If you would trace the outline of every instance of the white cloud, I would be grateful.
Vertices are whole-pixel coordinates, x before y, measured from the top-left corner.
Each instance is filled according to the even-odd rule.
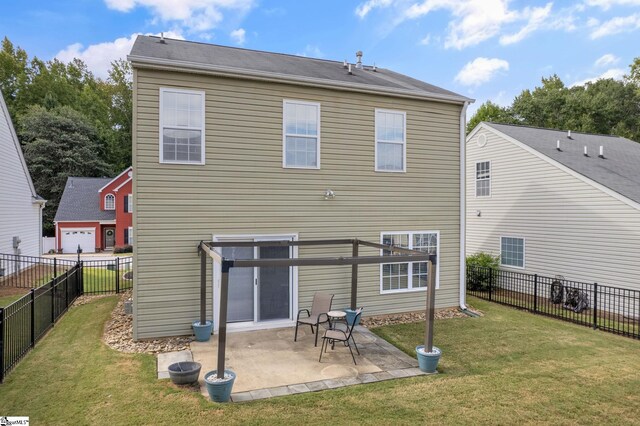
[[[255,0],[131,0],[104,0],[108,8],[123,12],[129,12],[138,7],[146,8],[150,10],[155,22],[170,23],[181,26],[190,32],[203,33],[216,27],[224,18],[223,12],[232,11],[243,14],[250,10],[254,6]]]
[[[240,28],[235,30],[231,31],[230,36],[233,41],[237,44],[239,45],[243,45],[245,43],[246,33],[244,29]]]
[[[369,0],[357,6],[355,12],[358,17],[362,19],[372,10],[376,8],[382,8],[390,6],[393,0]]]
[[[500,38],[500,43],[503,45],[507,45],[519,42],[530,34],[542,27],[548,20],[553,4],[549,2],[545,7],[527,8],[523,11],[523,15],[528,15],[528,20],[527,24],[514,34],[504,35]]]
[[[75,58],[81,59],[87,65],[88,69],[98,77],[105,79],[108,77],[108,71],[113,61],[126,58],[130,51],[136,38],[141,33],[135,33],[128,37],[122,37],[110,42],[106,42],[90,45],[85,48],[81,43],[75,43],[68,46],[56,54],[54,57],[63,62],[67,63],[71,61]],[[164,32],[165,38],[183,39],[181,34],[173,32]]]
[[[640,29],[640,12],[626,17],[616,17],[604,22],[591,33],[591,39],[595,39],[624,32],[629,32]]]
[[[606,54],[598,58],[594,63],[594,65],[599,68],[601,68],[609,66],[614,65],[619,62],[620,58],[612,54]]]
[[[424,45],[429,45],[429,44],[431,41],[431,35],[429,34],[424,37],[424,38],[420,40],[419,44]]]
[[[317,58],[324,58],[324,53],[320,50],[318,46],[309,44],[307,45],[306,45],[302,52],[299,52],[295,54],[298,56]]]
[[[604,10],[608,10],[613,6],[640,6],[640,0],[586,0],[586,5],[593,7],[599,7]]]
[[[625,74],[625,69],[617,68],[613,68],[606,71],[598,76],[589,78],[579,81],[573,83],[570,87],[579,86],[585,85],[585,84],[594,82],[601,79],[609,79],[622,80]]]
[[[494,76],[502,71],[509,71],[509,63],[503,59],[479,57],[474,60],[466,64],[455,77],[455,81],[466,86],[478,86],[491,80]]]

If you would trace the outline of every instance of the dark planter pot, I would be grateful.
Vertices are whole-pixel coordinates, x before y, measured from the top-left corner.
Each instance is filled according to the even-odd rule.
[[[347,313],[346,318],[346,320],[349,326],[353,325],[354,320],[356,316],[356,311],[349,308],[343,310]],[[358,317],[357,321],[355,325],[359,325],[361,317],[362,316]]]
[[[420,370],[426,373],[433,373],[437,372],[438,363],[442,353],[440,349],[434,346],[433,347],[433,352],[429,353],[424,352],[424,345],[420,345],[416,347],[416,351]]]
[[[225,369],[225,376],[230,376],[227,380],[210,382],[208,379],[211,377],[215,379],[217,374],[217,370],[210,371],[205,374],[205,383],[210,399],[215,402],[228,402],[230,399],[232,389],[236,376],[236,375],[233,371]]]
[[[211,336],[213,328],[213,322],[206,320],[205,324],[201,324],[199,320],[197,320],[192,323],[196,341],[204,342],[209,340]]]
[[[168,368],[170,378],[173,383],[178,385],[189,384],[193,383],[197,381],[199,377],[201,369],[201,364],[197,362],[176,362],[178,363],[171,364]]]

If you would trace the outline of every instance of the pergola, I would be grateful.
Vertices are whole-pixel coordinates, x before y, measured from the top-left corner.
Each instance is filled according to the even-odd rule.
[[[201,305],[200,320],[203,325],[206,320],[206,264],[208,256],[221,264],[221,282],[219,311],[217,369],[217,378],[224,379],[225,361],[229,272],[231,268],[277,267],[308,266],[329,266],[352,265],[351,278],[351,290],[350,309],[357,309],[358,265],[409,262],[426,262],[428,266],[425,347],[426,351],[431,352],[433,337],[433,323],[435,304],[435,266],[437,262],[437,255],[390,245],[385,245],[358,239],[328,239],[321,240],[285,241],[281,240],[263,241],[248,241],[200,242],[198,248],[201,260]],[[269,259],[235,259],[225,258],[217,249],[224,247],[268,247],[285,246],[289,247],[318,246],[352,245],[352,257],[316,257]],[[364,246],[389,251],[393,256],[359,256],[359,246]]]

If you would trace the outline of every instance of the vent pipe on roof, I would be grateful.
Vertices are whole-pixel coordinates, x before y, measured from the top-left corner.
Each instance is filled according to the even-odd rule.
[[[567,138],[570,139],[572,139],[571,134],[571,130],[568,130],[567,134]]]
[[[357,51],[356,53],[357,61],[355,65],[355,68],[360,70],[363,69],[362,59],[363,53],[362,51]]]
[[[585,157],[589,157],[588,153],[588,149],[587,146],[584,146],[584,155]]]
[[[602,159],[606,158],[604,156],[604,148],[605,147],[601,146],[599,148],[599,155],[598,157]]]
[[[73,188],[74,187],[73,183],[73,179],[69,179],[69,188]]]
[[[377,70],[377,68],[375,62],[374,63],[372,69],[372,71],[376,72]]]
[[[557,151],[562,151],[560,147],[560,141],[558,138],[557,142],[557,146],[556,147]]]
[[[159,43],[164,44],[166,44],[165,37],[164,39],[164,34],[165,33],[161,32],[160,39]]]
[[[348,68],[348,64],[346,58],[343,63],[343,68],[347,69]]]
[[[351,75],[353,74],[352,69],[352,65],[350,64],[348,64],[348,74]]]

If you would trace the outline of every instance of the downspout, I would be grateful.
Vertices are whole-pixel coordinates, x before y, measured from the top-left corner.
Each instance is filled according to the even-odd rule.
[[[461,110],[460,117],[460,274],[459,297],[459,306],[463,311],[467,311],[466,300],[466,111],[470,102],[465,102]]]

